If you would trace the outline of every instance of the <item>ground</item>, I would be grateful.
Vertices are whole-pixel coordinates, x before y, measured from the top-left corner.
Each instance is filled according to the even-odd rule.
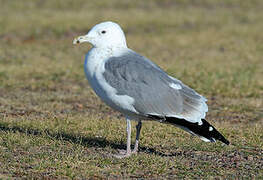
[[[0,151],[0,178],[16,177],[14,178],[79,179],[92,177],[96,179],[107,178],[171,178],[216,178],[239,179],[245,177],[263,179],[263,100],[263,40],[262,36],[263,22],[263,0],[244,1],[240,0],[195,0],[134,1],[130,0],[120,1],[109,1],[31,0],[26,1],[14,0],[0,0]],[[125,130],[126,123],[122,115],[112,110],[99,100],[91,89],[84,75],[83,66],[85,53],[92,47],[87,44],[72,46],[73,38],[86,33],[93,25],[106,20],[111,20],[119,23],[126,33],[128,46],[155,62],[171,75],[176,77],[208,98],[209,111],[206,119],[212,124],[232,143],[228,146],[219,143],[206,143],[175,127],[154,122],[143,123],[139,155],[125,159],[116,159],[111,156],[120,148],[125,148],[126,137]],[[135,123],[133,123],[133,139],[135,135]]]

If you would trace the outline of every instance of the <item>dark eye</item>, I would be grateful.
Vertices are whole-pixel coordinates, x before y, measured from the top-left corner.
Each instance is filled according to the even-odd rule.
[[[100,32],[103,34],[105,34],[107,32],[104,30]]]

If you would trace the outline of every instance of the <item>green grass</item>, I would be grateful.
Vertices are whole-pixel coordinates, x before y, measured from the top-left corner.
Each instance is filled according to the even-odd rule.
[[[259,0],[246,1],[240,0],[197,0],[159,1],[155,0],[143,1],[88,1],[80,0],[76,1],[62,0],[57,1],[43,0],[12,1],[0,0],[0,156],[0,179],[12,178],[57,178],[62,179],[79,178],[118,178],[147,178],[151,179],[170,178],[193,178],[212,179],[216,178],[239,179],[244,177],[258,179],[263,178],[263,100],[263,44],[261,34],[263,27],[263,2]],[[150,58],[170,74],[178,78],[208,98],[209,111],[206,119],[217,127],[231,142],[231,146],[224,146],[220,143],[205,143],[177,128],[155,122],[143,123],[139,155],[125,159],[115,159],[111,155],[117,152],[117,148],[125,148],[126,137],[124,117],[108,107],[99,100],[89,86],[83,71],[84,57],[91,45],[73,46],[72,41],[74,37],[85,34],[93,25],[106,20],[111,20],[119,23],[125,31],[129,47]],[[131,135],[135,136],[135,127]]]

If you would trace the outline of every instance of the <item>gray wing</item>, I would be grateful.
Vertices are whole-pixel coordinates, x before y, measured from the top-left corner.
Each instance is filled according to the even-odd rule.
[[[146,58],[130,50],[121,56],[117,57],[112,57],[107,60],[105,64],[105,71],[103,75],[108,83],[117,90],[117,95],[127,95],[131,97],[135,100],[134,107],[141,115],[149,115],[147,114],[166,116],[171,116],[185,119],[191,122],[200,122],[200,119],[205,117],[205,115],[208,110],[206,103],[205,104],[206,99],[184,84],[180,81],[168,75],[160,68],[155,64]]]

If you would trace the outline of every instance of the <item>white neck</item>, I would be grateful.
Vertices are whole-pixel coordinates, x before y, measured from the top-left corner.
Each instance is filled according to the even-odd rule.
[[[105,60],[112,56],[120,56],[128,49],[124,47],[119,47],[113,46],[111,47],[94,47],[86,54],[85,63],[85,72],[88,78],[94,75],[94,74],[97,69],[97,67],[105,63]]]

